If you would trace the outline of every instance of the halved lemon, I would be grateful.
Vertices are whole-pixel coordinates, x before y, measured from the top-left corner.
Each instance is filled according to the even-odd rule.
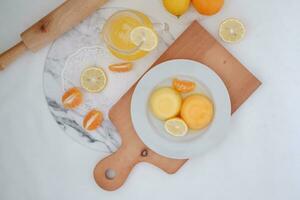
[[[223,41],[227,42],[232,43],[236,42],[240,40],[244,37],[246,30],[242,22],[237,19],[233,18],[228,18],[221,23],[219,29],[219,35],[222,39]]]
[[[89,92],[94,93],[102,91],[105,87],[107,82],[107,78],[105,73],[102,68],[98,67],[87,67],[81,74],[81,86]]]
[[[178,118],[173,118],[168,120],[167,120],[164,125],[165,130],[170,134],[173,136],[180,137],[186,135],[188,131],[188,128],[186,124],[182,119]]]
[[[151,51],[157,47],[158,43],[158,37],[156,33],[155,33],[153,29],[143,26],[139,26],[135,28],[130,32],[130,38],[131,42],[137,46],[141,45],[140,48],[141,50],[146,51]]]

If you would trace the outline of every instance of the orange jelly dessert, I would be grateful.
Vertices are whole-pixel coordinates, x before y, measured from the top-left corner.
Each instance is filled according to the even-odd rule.
[[[208,126],[211,122],[213,118],[214,114],[214,107],[212,101],[207,97],[201,94],[193,94],[184,99],[181,110],[180,114],[182,118],[186,123],[189,128],[195,130],[199,130],[204,128]]]

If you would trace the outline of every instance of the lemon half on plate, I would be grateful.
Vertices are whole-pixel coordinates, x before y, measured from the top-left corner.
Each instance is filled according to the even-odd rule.
[[[143,26],[138,26],[132,30],[130,34],[130,38],[131,42],[137,46],[140,46],[140,50],[147,51],[151,51],[157,47],[158,43],[158,37],[154,30],[150,28]]]
[[[181,137],[187,134],[188,130],[188,128],[186,124],[182,119],[178,118],[174,118],[167,120],[164,125],[165,130],[172,136]]]
[[[89,92],[94,93],[96,93],[102,91],[105,87],[107,82],[107,78],[105,73],[103,69],[99,67],[87,67],[81,74],[81,78],[80,76],[81,82],[81,86]]]

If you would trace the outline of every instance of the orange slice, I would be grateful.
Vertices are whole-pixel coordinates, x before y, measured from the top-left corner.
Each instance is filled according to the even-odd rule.
[[[83,128],[89,131],[92,131],[97,129],[102,124],[103,120],[103,116],[102,112],[99,111],[95,109],[94,109],[87,113],[88,114],[84,117],[83,124]]]
[[[172,85],[173,83],[173,88],[179,92],[185,93],[193,91],[195,89],[196,85],[194,82],[185,80],[174,79]]]
[[[131,70],[133,66],[133,63],[129,62],[125,62],[127,63],[121,63],[109,65],[109,69],[114,72],[127,72]]]
[[[83,101],[83,96],[81,92],[78,88],[74,87],[75,88],[70,88],[70,89],[66,91],[62,97],[61,101],[62,101],[64,108],[69,109],[73,109],[79,106]]]

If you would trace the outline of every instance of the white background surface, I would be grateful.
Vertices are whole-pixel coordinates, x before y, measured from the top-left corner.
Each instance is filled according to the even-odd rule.
[[[105,192],[96,185],[92,177],[92,171],[99,158],[96,152],[90,150],[76,143],[63,133],[49,113],[43,94],[42,74],[45,57],[49,46],[34,54],[29,52],[0,74],[0,199],[7,200],[58,199],[87,200],[100,199],[170,199],[241,200],[279,200],[283,199],[296,200],[300,199],[300,131],[299,122],[300,108],[299,104],[300,66],[299,62],[300,52],[300,11],[300,0],[242,0],[225,0],[225,7],[218,15],[205,19],[201,22],[216,38],[218,25],[225,17],[236,17],[244,21],[248,31],[245,39],[239,44],[225,46],[265,84],[233,115],[231,130],[226,140],[212,151],[196,159],[191,160],[176,174],[171,176],[148,164],[140,164],[134,170],[123,187],[115,192]],[[19,39],[19,33],[62,2],[62,0],[41,1],[37,0],[0,0],[0,51],[9,47]],[[176,34],[180,33],[186,25],[167,14],[158,0],[111,0],[110,5],[125,6],[142,10],[172,24],[171,31]]]

